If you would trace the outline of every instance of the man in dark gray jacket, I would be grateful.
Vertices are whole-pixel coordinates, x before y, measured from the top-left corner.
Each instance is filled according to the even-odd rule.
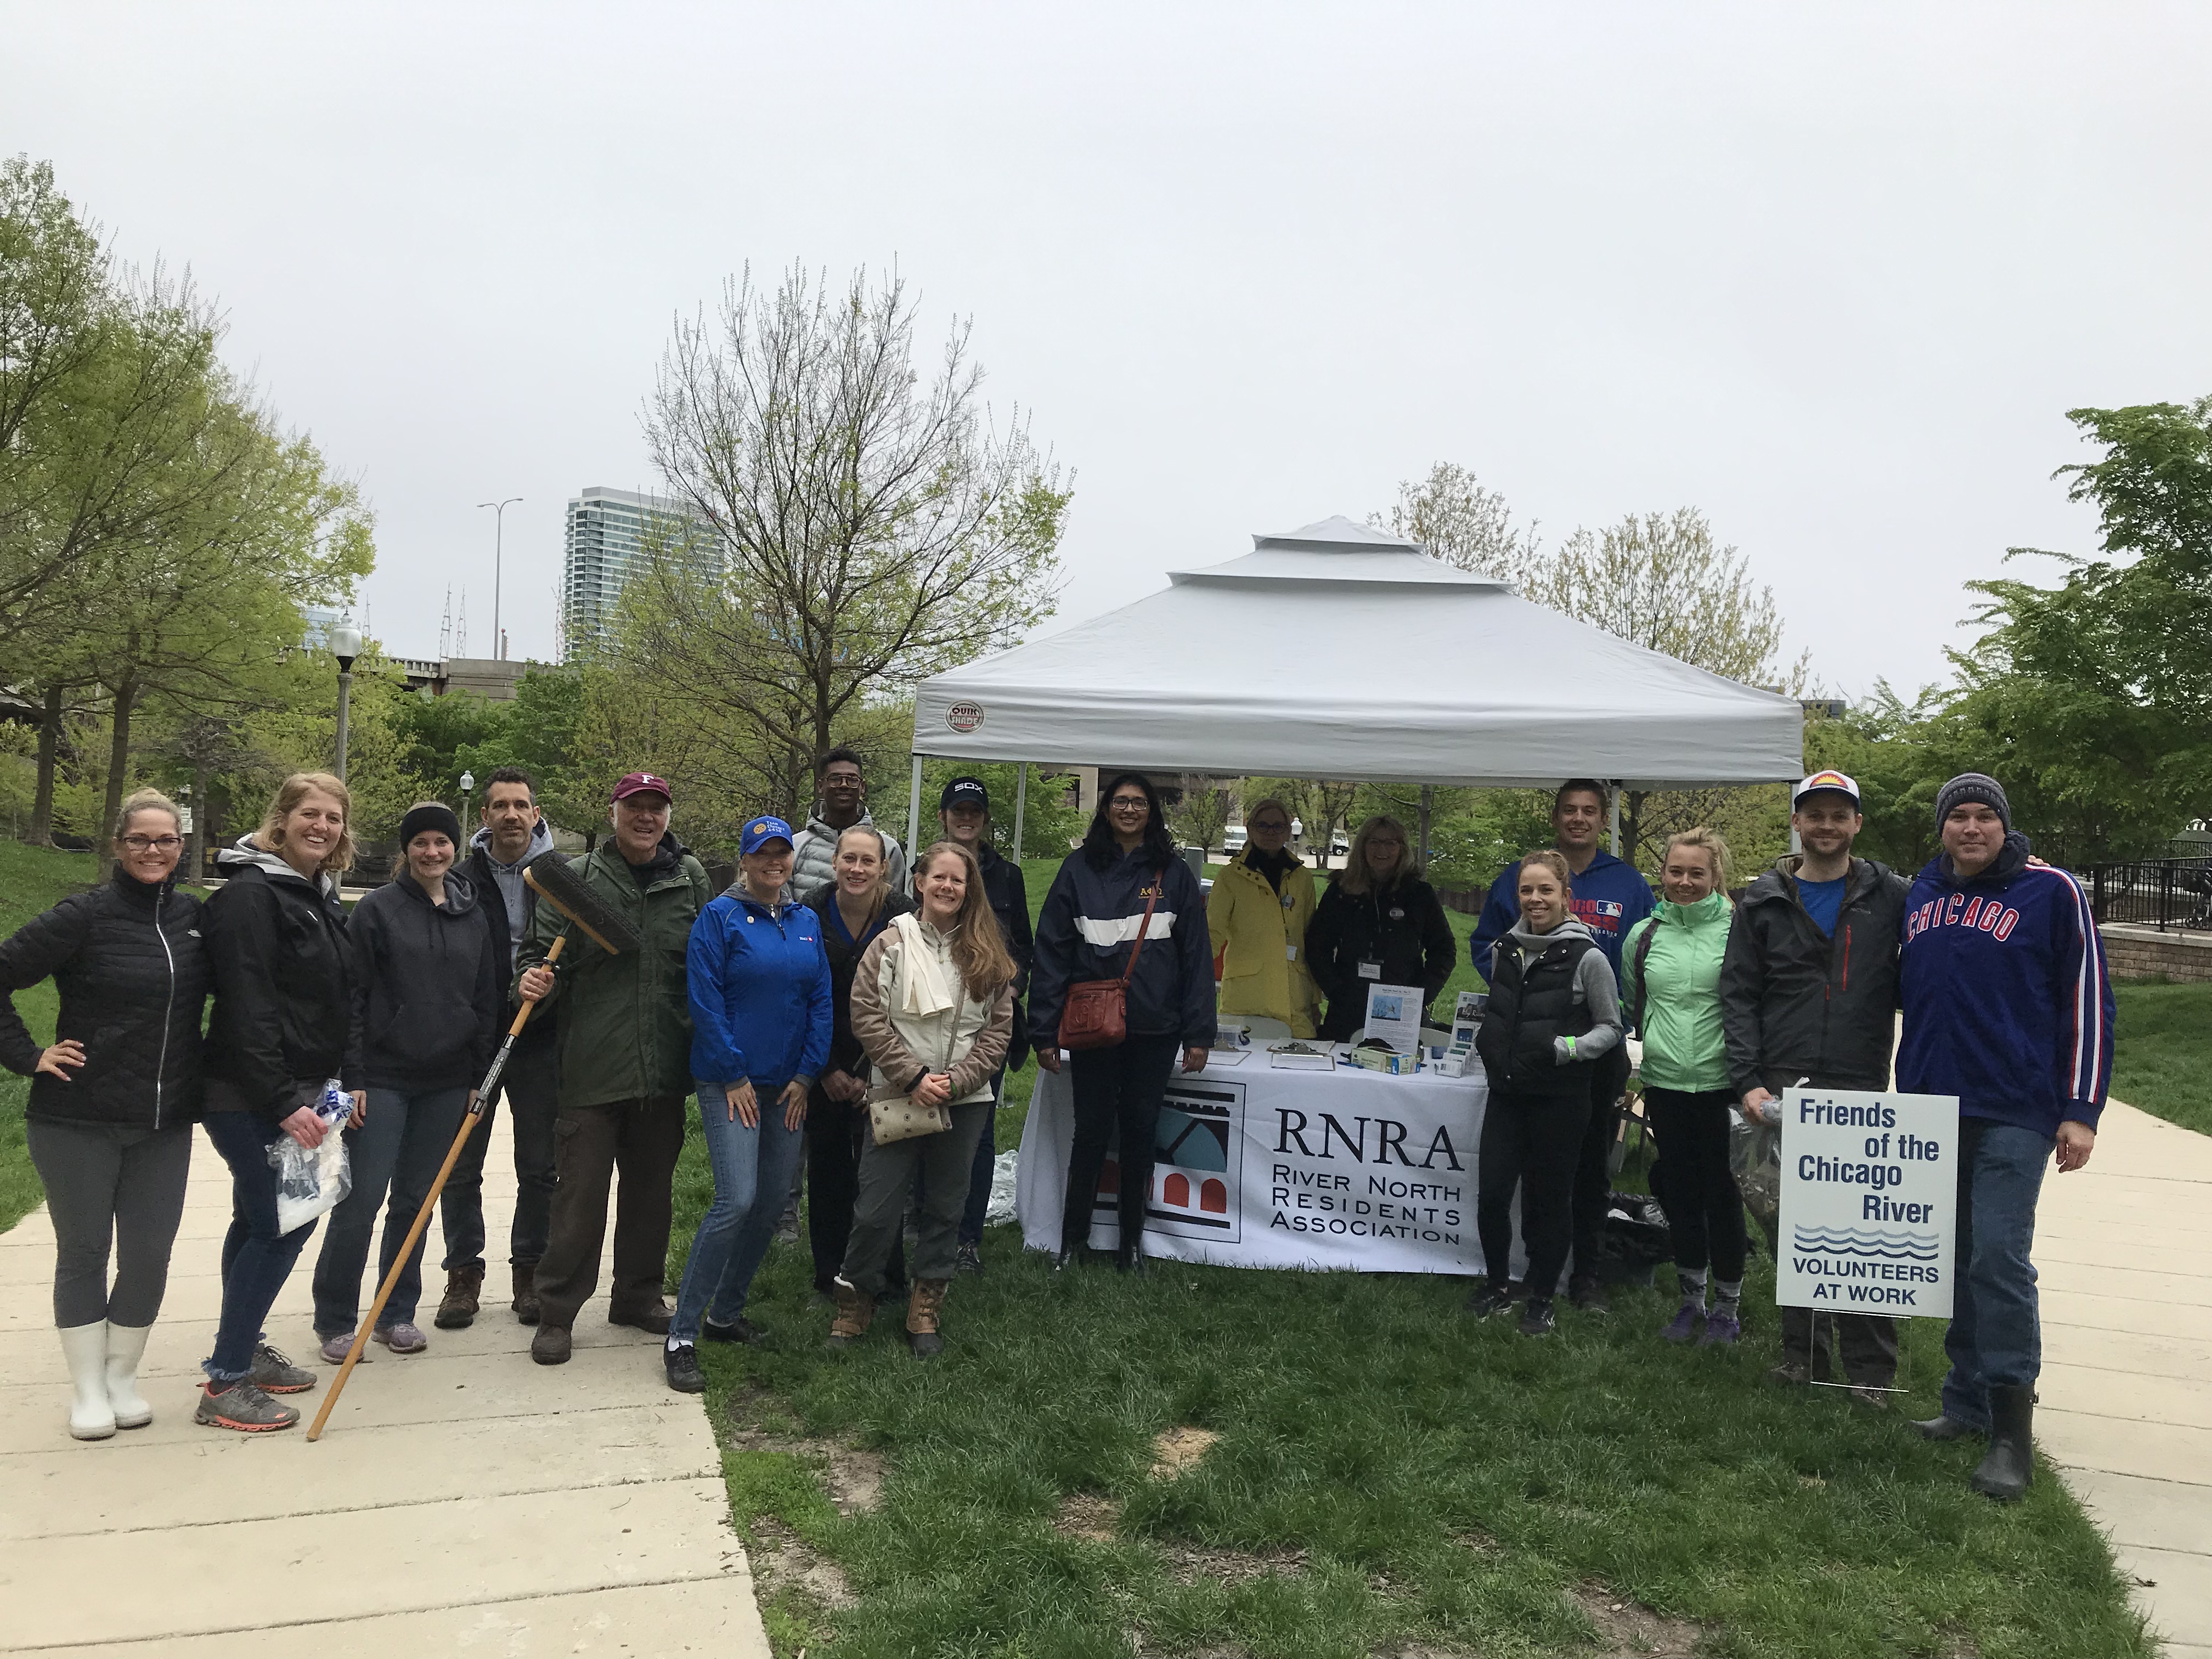
[[[1841,772],[1825,771],[1805,779],[1793,793],[1792,823],[1804,852],[1785,858],[1752,883],[1735,911],[1719,982],[1729,1075],[1747,1119],[1773,1122],[1780,1094],[1796,1085],[1853,1091],[1881,1091],[1889,1087],[1898,1000],[1898,965],[1907,882],[1882,864],[1850,855],[1863,822],[1856,783]],[[1896,1323],[1888,1316],[1838,1313],[1819,1319],[1810,1308],[1783,1307],[1783,1361],[1770,1375],[1790,1384],[1827,1380],[1833,1345],[1852,1392],[1869,1405],[1883,1406],[1897,1368]],[[1773,1244],[1773,1221],[1760,1217]]]

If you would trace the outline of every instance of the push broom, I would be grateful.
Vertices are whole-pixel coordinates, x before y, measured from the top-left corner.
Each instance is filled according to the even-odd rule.
[[[493,1101],[512,1050],[538,1004],[526,1001],[513,1022],[483,1081],[446,1158],[307,1435],[309,1441],[318,1440],[426,1226],[468,1139]],[[525,866],[523,878],[541,901],[552,906],[569,924],[556,938],[542,965],[555,969],[573,932],[578,929],[611,956],[641,948],[644,940],[629,921],[590,889],[560,853],[548,849]]]

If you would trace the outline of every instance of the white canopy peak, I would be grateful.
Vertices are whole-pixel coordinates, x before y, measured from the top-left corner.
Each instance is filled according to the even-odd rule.
[[[1272,585],[1286,582],[1503,589],[1506,585],[1494,578],[1458,568],[1431,556],[1425,544],[1339,514],[1287,532],[1254,534],[1254,552],[1214,566],[1167,573],[1174,585]]]

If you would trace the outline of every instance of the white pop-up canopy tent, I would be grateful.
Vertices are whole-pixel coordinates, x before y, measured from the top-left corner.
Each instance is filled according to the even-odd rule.
[[[1802,770],[1802,710],[1795,699],[1745,686],[1638,646],[1518,597],[1505,583],[1443,563],[1414,543],[1338,516],[1286,534],[1255,536],[1255,551],[1217,566],[1170,572],[1170,587],[1087,623],[931,678],[918,688],[913,748],[916,790],[922,757],[1491,787],[1539,787],[1586,775],[1641,788],[1763,782],[1798,777]]]

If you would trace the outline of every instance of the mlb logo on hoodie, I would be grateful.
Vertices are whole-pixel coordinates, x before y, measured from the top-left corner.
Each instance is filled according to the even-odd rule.
[[[1595,934],[1602,933],[1617,936],[1622,932],[1626,907],[1619,901],[1574,899],[1570,905],[1572,915]]]

